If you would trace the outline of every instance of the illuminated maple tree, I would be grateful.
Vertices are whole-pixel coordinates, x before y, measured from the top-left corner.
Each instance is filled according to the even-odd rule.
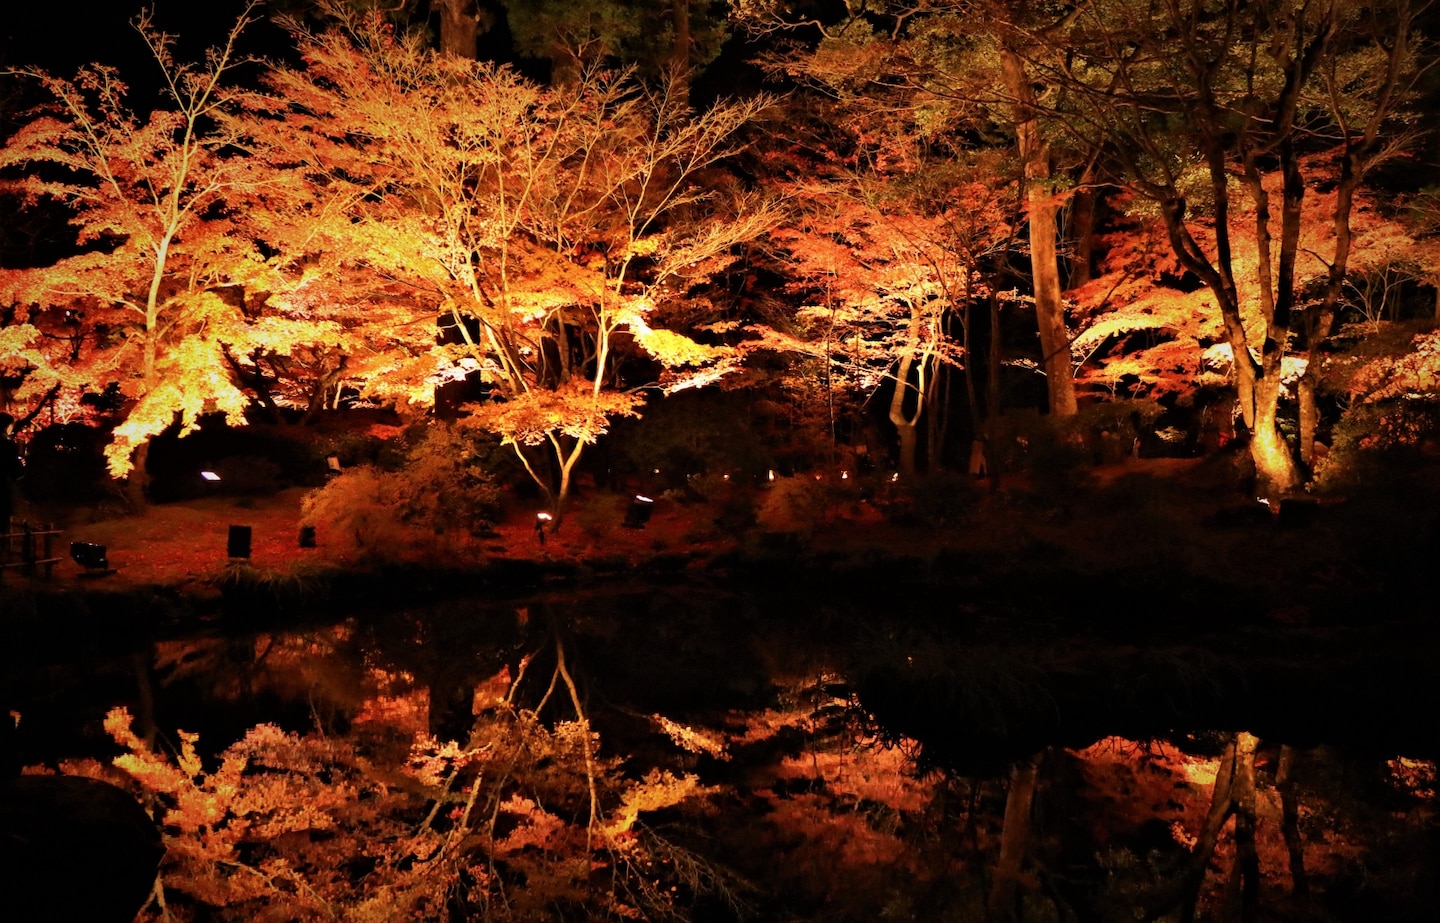
[[[838,103],[838,117],[855,126],[858,133],[874,143],[888,136],[915,137],[938,148],[948,141],[955,149],[993,148],[1001,137],[1012,142],[1019,164],[993,163],[992,169],[1024,180],[1023,213],[1030,268],[1029,281],[1039,337],[1040,366],[1045,372],[1050,413],[1061,418],[1077,413],[1069,337],[1061,294],[1058,218],[1070,191],[1058,168],[1054,142],[1059,139],[1041,120],[1034,82],[1046,78],[1031,71],[1017,48],[1034,46],[1026,26],[1048,12],[998,0],[960,0],[876,5],[848,2],[842,9],[749,0],[739,5],[738,17],[753,29],[765,32],[805,30],[821,36],[814,47],[793,48],[769,61],[771,69],[801,80]]]
[[[1073,107],[1049,110],[1048,117],[1080,142],[1102,147],[1115,179],[1153,201],[1179,263],[1205,286],[1224,325],[1241,412],[1252,435],[1250,446],[1262,496],[1278,495],[1300,484],[1302,472],[1278,424],[1288,360],[1315,350],[1332,329],[1352,250],[1355,198],[1368,172],[1401,153],[1411,135],[1402,116],[1423,48],[1412,34],[1416,12],[1407,2],[1382,10],[1337,0],[1312,5],[1287,2],[1135,4],[1121,0],[1082,10],[1061,33],[1033,34],[1034,42],[1065,55],[1036,54],[1029,66],[1070,88]],[[1309,294],[1303,286],[1304,204],[1321,160],[1306,157],[1332,151],[1334,168],[1323,284]],[[1299,379],[1301,457],[1309,458],[1317,417],[1313,400],[1315,374],[1307,371]]]
[[[502,67],[429,52],[420,41],[372,20],[352,20],[345,29],[297,35],[304,64],[272,75],[273,103],[260,117],[277,123],[292,168],[303,173],[316,196],[311,236],[356,270],[386,281],[392,291],[369,300],[399,314],[383,326],[390,342],[366,368],[349,368],[372,396],[422,409],[431,405],[435,386],[447,380],[477,381],[488,396],[470,407],[469,423],[498,432],[559,510],[564,505],[577,461],[616,416],[638,414],[644,385],[673,390],[716,379],[738,361],[732,349],[707,344],[662,323],[668,309],[704,307],[694,293],[735,258],[735,247],[775,224],[776,208],[746,193],[701,186],[700,176],[742,146],[738,132],[769,104],[765,98],[716,105],[700,114],[689,111],[677,79],[644,85],[626,72],[584,71],[574,80],[547,90]],[[641,355],[665,370],[657,381],[636,364],[637,382],[625,383],[620,360]],[[437,318],[450,330],[446,343],[435,342]]]
[[[24,171],[8,190],[30,204],[51,199],[69,210],[79,251],[49,266],[5,271],[3,279],[7,301],[63,313],[63,323],[85,326],[61,370],[33,355],[33,381],[38,388],[50,379],[99,391],[116,382],[129,403],[105,453],[114,476],[131,474],[132,500],[142,500],[147,441],[178,422],[183,435],[206,413],[225,413],[233,424],[242,424],[250,398],[237,386],[225,361],[226,349],[246,355],[258,350],[282,351],[331,336],[326,324],[293,317],[256,317],[246,308],[244,287],[266,271],[266,258],[244,223],[245,203],[274,179],[260,158],[246,156],[258,143],[234,117],[243,94],[228,85],[240,61],[235,44],[254,11],[252,5],[236,21],[223,44],[211,50],[202,66],[177,62],[172,55],[173,38],[158,30],[149,12],[134,20],[163,76],[162,104],[147,113],[131,105],[119,72],[101,65],[86,66],[72,80],[28,70],[55,101],[48,111],[20,127],[0,151],[0,169]]]
[[[793,290],[812,302],[798,308],[788,329],[764,329],[761,341],[768,346],[795,351],[824,361],[832,369],[834,385],[868,397],[887,388],[887,417],[899,438],[898,471],[914,474],[919,425],[933,409],[943,368],[964,365],[964,342],[955,334],[956,316],[990,291],[980,265],[989,251],[1002,246],[1005,228],[989,162],[960,165],[953,158],[935,163],[892,142],[868,147],[861,141],[854,153],[802,164],[790,198],[805,204],[774,238],[788,258]]]

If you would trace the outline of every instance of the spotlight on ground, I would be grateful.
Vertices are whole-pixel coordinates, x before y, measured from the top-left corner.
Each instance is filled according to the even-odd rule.
[[[641,495],[635,495],[630,502],[623,525],[628,528],[641,529],[645,527],[653,511],[653,499]]]
[[[83,542],[72,542],[70,546],[70,556],[74,561],[88,572],[95,573],[104,573],[109,571],[106,545]]]

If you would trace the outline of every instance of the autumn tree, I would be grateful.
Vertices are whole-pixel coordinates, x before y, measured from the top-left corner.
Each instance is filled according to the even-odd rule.
[[[1106,148],[1117,179],[1153,202],[1180,264],[1206,287],[1223,322],[1241,412],[1249,429],[1261,496],[1276,496],[1300,484],[1302,471],[1279,426],[1287,357],[1313,355],[1333,326],[1349,265],[1355,197],[1368,173],[1403,150],[1411,134],[1403,122],[1422,47],[1413,34],[1416,11],[1408,2],[1371,8],[1338,0],[1305,4],[1276,0],[1261,3],[1194,2],[1148,5],[1122,2],[1086,7],[1063,34],[1034,37],[1067,56],[1035,55],[1029,65],[1083,99],[1068,111],[1049,110],[1051,124],[1066,129],[1078,140]],[[1323,280],[1307,291],[1303,274],[1304,201],[1320,181],[1334,185]],[[1312,373],[1307,371],[1300,384],[1301,458],[1309,459],[1315,424]]]
[[[502,0],[517,49],[524,54],[551,62],[553,82],[571,79],[585,68],[605,63],[635,66],[647,74],[670,70],[683,74],[707,64],[717,56],[728,33],[728,4],[722,0]]]
[[[1020,22],[1048,31],[1047,13],[996,0],[972,0],[874,5],[848,2],[843,13],[803,5],[797,8],[758,0],[740,4],[741,20],[761,32],[809,30],[821,36],[814,46],[795,46],[771,58],[771,66],[841,102],[844,115],[872,137],[897,132],[932,140],[948,135],[963,136],[973,147],[993,147],[1002,138],[1012,144],[1017,163],[1011,168],[1023,178],[1026,239],[1042,369],[1045,373],[1050,413],[1057,417],[1073,416],[1077,410],[1060,272],[1059,214],[1069,185],[1057,168],[1052,134],[1039,118],[1042,107],[1034,85],[1039,80],[1022,52],[1034,44],[1029,32],[1016,26]]]
[[[720,376],[737,360],[732,351],[662,326],[668,311],[705,312],[695,290],[734,259],[734,247],[774,224],[774,209],[735,186],[706,189],[699,180],[742,145],[739,131],[767,105],[766,99],[721,103],[702,113],[691,113],[675,80],[643,84],[628,74],[584,69],[575,80],[546,89],[505,68],[436,53],[372,20],[352,20],[346,29],[297,35],[305,65],[275,72],[270,112],[257,116],[283,126],[288,161],[319,194],[313,233],[372,275],[389,280],[406,294],[379,300],[410,317],[387,327],[402,343],[382,355],[364,379],[368,394],[420,408],[429,407],[439,381],[469,378],[487,390],[469,421],[499,434],[558,509],[564,506],[582,450],[601,436],[614,416],[639,413],[643,387],[681,388]],[[436,319],[444,319],[454,342],[435,342]],[[628,355],[646,355],[645,362],[621,368]],[[649,362],[665,369],[658,379],[645,372]]]
[[[172,55],[173,37],[161,32],[148,12],[134,21],[162,74],[162,105],[148,111],[132,106],[120,74],[105,65],[87,65],[71,80],[31,69],[23,75],[39,82],[54,100],[52,108],[19,128],[0,151],[0,167],[13,177],[9,190],[31,204],[50,199],[68,209],[76,232],[76,252],[49,266],[7,271],[4,280],[8,301],[66,313],[66,322],[85,323],[91,341],[71,353],[63,379],[99,390],[116,381],[129,402],[106,453],[112,475],[130,477],[132,500],[142,499],[147,441],[178,421],[183,435],[204,413],[225,412],[233,423],[243,423],[248,397],[236,384],[224,359],[227,348],[244,353],[267,347],[278,351],[328,335],[324,325],[275,317],[257,324],[233,294],[265,266],[265,256],[242,229],[243,203],[272,181],[259,158],[243,156],[258,144],[234,118],[242,94],[229,84],[241,61],[236,42],[254,13],[251,5],[201,65],[179,63]]]
[[[942,412],[941,385],[947,370],[968,367],[964,330],[968,330],[968,310],[989,292],[992,280],[985,264],[991,252],[1002,245],[1006,225],[995,204],[1000,201],[988,160],[962,165],[953,154],[931,159],[913,139],[851,139],[846,150],[799,161],[793,168],[791,198],[801,204],[774,237],[786,259],[791,291],[807,299],[787,328],[765,330],[762,342],[822,359],[833,372],[832,385],[869,397],[880,394],[898,440],[898,471],[914,475],[920,426]],[[929,444],[932,471],[939,465],[940,427],[933,427]],[[972,412],[976,409],[975,384],[966,374]]]

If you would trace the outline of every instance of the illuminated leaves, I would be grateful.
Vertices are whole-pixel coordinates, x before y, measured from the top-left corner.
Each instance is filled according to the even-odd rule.
[[[593,443],[607,431],[611,420],[619,416],[637,416],[643,399],[635,394],[612,391],[596,391],[589,382],[573,382],[560,388],[527,392],[505,401],[468,406],[471,412],[470,422],[500,435],[505,442],[531,446],[541,445],[556,435],[563,435],[586,444]]]
[[[269,725],[257,726],[216,757],[202,757],[196,735],[179,732],[179,751],[173,758],[154,752],[131,730],[130,716],[121,708],[108,714],[105,727],[126,752],[113,762],[153,809],[167,848],[160,877],[167,908],[151,907],[145,919],[200,916],[222,920],[290,919],[429,920],[437,917],[446,898],[489,910],[488,919],[537,919],[558,900],[617,915],[668,904],[663,869],[687,855],[671,845],[656,854],[641,823],[643,815],[707,794],[694,777],[656,770],[639,779],[622,779],[611,759],[593,759],[599,739],[583,719],[543,726],[533,714],[500,701],[482,711],[467,745],[419,735],[397,765],[381,762],[351,741],[316,733],[300,735]],[[605,809],[592,828],[585,805],[597,785]],[[99,767],[75,765],[72,770],[95,774]],[[397,677],[390,676],[384,688],[393,693]]]
[[[536,477],[562,503],[580,450],[605,432],[610,417],[637,413],[640,401],[611,393],[619,364],[642,354],[699,382],[736,358],[662,322],[653,305],[699,303],[688,295],[735,260],[737,245],[751,240],[778,220],[773,206],[746,196],[718,197],[700,183],[701,172],[741,149],[737,132],[768,104],[768,99],[718,103],[698,114],[685,105],[682,80],[643,84],[630,73],[588,69],[547,89],[506,68],[434,53],[370,20],[356,19],[329,33],[298,35],[303,66],[276,70],[264,116],[285,128],[275,157],[310,180],[319,212],[308,233],[353,261],[345,271],[378,274],[415,292],[413,320],[367,336],[376,349],[346,366],[371,396],[424,406],[435,384],[475,376],[486,384],[494,402],[473,409],[474,419],[518,448],[528,471],[539,473],[523,450],[542,446],[553,455],[560,484]],[[452,332],[438,349],[424,320],[427,310]],[[367,299],[361,294],[353,314],[363,318]]]

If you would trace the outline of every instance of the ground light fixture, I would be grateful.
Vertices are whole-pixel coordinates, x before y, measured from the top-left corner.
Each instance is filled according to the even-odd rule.
[[[201,478],[209,482],[217,482],[221,480],[221,478],[216,472],[208,470],[202,470],[200,473]]]
[[[229,525],[227,539],[227,556],[232,559],[247,559],[251,557],[252,527],[247,525]]]
[[[648,497],[637,494],[632,499],[627,509],[626,516],[622,526],[629,528],[640,529],[644,528],[652,513],[654,501]]]
[[[534,529],[536,538],[542,546],[545,542],[545,530],[548,524],[553,520],[553,516],[547,512],[541,511],[536,514],[536,519]]]
[[[70,557],[88,573],[106,573],[110,571],[107,554],[107,549],[105,545],[85,542],[72,542],[70,546]]]

